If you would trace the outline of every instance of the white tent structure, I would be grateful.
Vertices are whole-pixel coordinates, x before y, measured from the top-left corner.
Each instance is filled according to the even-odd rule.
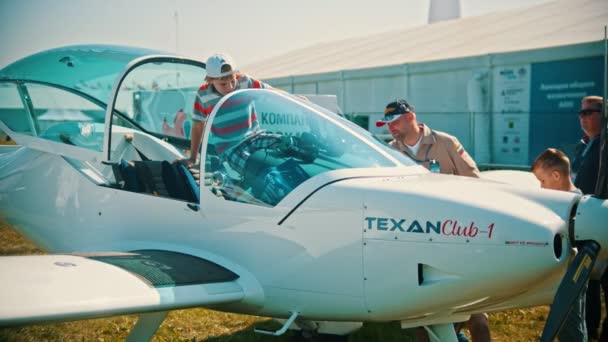
[[[375,130],[373,123],[388,102],[396,98],[405,98],[415,106],[419,119],[434,128],[452,133],[459,138],[479,163],[527,165],[546,147],[558,147],[570,153],[581,134],[575,113],[583,96],[602,93],[603,53],[603,26],[608,24],[608,0],[559,0],[531,7],[436,23],[417,27],[306,47],[243,68],[247,73],[263,79],[274,86],[296,93],[319,94],[335,94],[344,113],[356,118],[369,117],[369,130]]]
[[[40,121],[77,121],[81,122],[86,121],[93,121],[93,118],[85,114],[80,110],[68,109],[50,109],[41,115],[40,115],[37,120]]]

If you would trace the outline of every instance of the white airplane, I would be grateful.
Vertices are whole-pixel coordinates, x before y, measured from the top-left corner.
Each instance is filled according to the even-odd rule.
[[[206,74],[204,63],[142,49],[108,46],[72,46],[34,54],[0,70],[0,128],[20,145],[4,147],[0,156],[0,213],[23,234],[52,255],[0,257],[0,327],[139,313],[140,318],[128,339],[143,340],[151,338],[169,310],[196,307],[284,319],[280,330],[259,332],[280,336],[290,327],[343,336],[369,321],[400,321],[403,328],[425,326],[433,341],[456,341],[452,322],[466,321],[471,314],[554,303],[542,340],[551,341],[597,259],[608,257],[608,204],[605,191],[594,197],[510,184],[511,172],[496,173],[493,180],[433,174],[348,121],[308,101],[280,91],[242,89],[225,97],[213,108],[206,128],[198,173],[172,162],[182,157],[190,142],[169,125],[188,125],[195,95]],[[51,120],[42,120],[48,111],[73,113]]]

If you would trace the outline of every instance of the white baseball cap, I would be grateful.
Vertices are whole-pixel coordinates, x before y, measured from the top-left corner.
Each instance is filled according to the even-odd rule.
[[[206,65],[207,77],[218,78],[233,74],[238,72],[235,64],[230,56],[222,54],[214,54],[207,59]]]

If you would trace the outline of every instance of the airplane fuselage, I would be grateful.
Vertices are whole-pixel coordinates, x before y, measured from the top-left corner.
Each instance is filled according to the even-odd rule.
[[[184,201],[125,191],[96,184],[83,171],[87,164],[75,165],[62,157],[23,148],[2,156],[7,161],[0,179],[0,196],[3,215],[21,232],[50,253],[76,253],[149,249],[171,250],[198,256],[229,268],[241,276],[242,287],[249,295],[242,303],[220,305],[217,309],[274,317],[285,317],[295,310],[305,318],[348,321],[401,320],[417,326],[419,322],[447,322],[466,318],[471,313],[550,303],[570,256],[570,246],[567,240],[567,220],[575,194],[531,190],[476,179],[423,173],[417,168],[354,169],[325,172],[297,188],[275,207],[262,207],[218,198],[205,187],[201,189],[200,211],[194,210]]]

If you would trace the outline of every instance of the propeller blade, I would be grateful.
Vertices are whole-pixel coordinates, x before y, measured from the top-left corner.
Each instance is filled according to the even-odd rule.
[[[574,302],[580,294],[590,275],[599,252],[600,247],[598,243],[594,241],[582,241],[578,246],[578,253],[570,265],[555,295],[540,341],[543,342],[552,342],[559,331]]]

